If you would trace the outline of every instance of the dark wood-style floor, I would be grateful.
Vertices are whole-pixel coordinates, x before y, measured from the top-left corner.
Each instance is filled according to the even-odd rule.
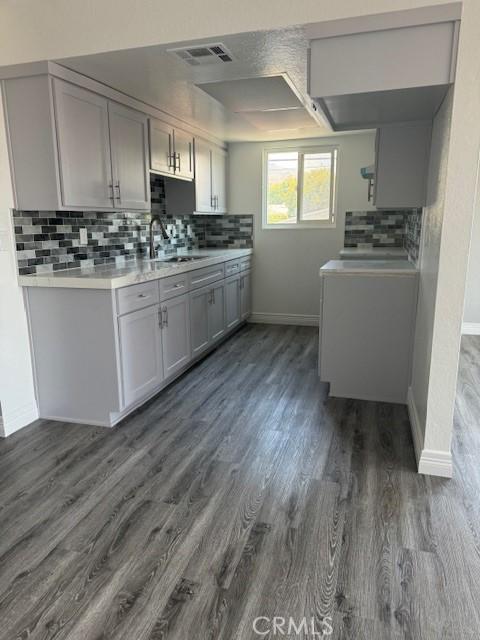
[[[196,639],[248,640],[261,637],[251,627],[256,616],[307,619],[308,631],[283,637],[320,638],[311,634],[311,618],[316,632],[327,629],[321,617],[333,618],[333,637],[358,640],[415,639],[478,639],[480,635],[480,340],[466,339],[463,345],[455,439],[455,477],[452,481],[418,476],[405,407],[326,398],[324,387],[318,382],[316,329],[248,325],[139,412],[113,430],[49,422],[38,423],[0,443],[0,639],[117,640]],[[268,629],[266,619],[258,627]]]

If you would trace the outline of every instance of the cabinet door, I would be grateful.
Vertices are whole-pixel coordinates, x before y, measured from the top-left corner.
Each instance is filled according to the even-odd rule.
[[[224,282],[218,282],[210,286],[212,290],[211,301],[208,310],[208,321],[209,337],[210,341],[215,341],[222,337],[226,333],[225,310],[225,287]]]
[[[174,135],[175,165],[175,175],[183,178],[190,179],[194,179],[193,152],[193,137],[189,134],[175,128]]]
[[[225,298],[226,302],[225,306],[226,322],[226,327],[227,331],[239,324],[241,319],[240,296],[241,275],[236,275],[225,280]]]
[[[109,135],[108,102],[105,98],[55,78],[53,84],[57,142],[62,203],[65,207],[112,208],[112,178]]]
[[[222,149],[214,147],[212,150],[212,193],[214,200],[214,209],[216,213],[226,213],[227,209],[226,194],[226,181],[227,159],[227,153]]]
[[[190,292],[190,316],[191,338],[191,347],[192,357],[196,357],[208,347],[209,343],[209,331],[208,327],[209,311],[211,295],[211,290],[209,286]]]
[[[376,169],[374,195],[374,205],[379,208],[418,208],[424,206],[426,202],[426,190],[431,139],[431,124],[422,122],[385,126],[377,129],[376,148]]]
[[[189,300],[187,294],[170,299],[161,305],[162,316],[162,340],[164,373],[165,377],[169,377],[188,363],[191,356]]]
[[[154,119],[150,119],[149,124],[150,148],[150,170],[165,174],[174,174],[173,152],[174,150],[173,141],[173,128],[165,123]]]
[[[240,282],[240,293],[241,319],[244,320],[248,318],[251,312],[251,272],[247,272],[242,274]]]
[[[147,123],[147,118],[141,113],[114,102],[109,102],[109,114],[111,149],[114,196],[115,208],[132,210],[150,210],[150,190],[148,166]]]
[[[212,184],[212,174],[211,170],[212,154],[210,146],[202,140],[195,139],[195,187],[196,213],[209,213],[213,212]]]
[[[144,397],[160,385],[163,379],[163,372],[161,334],[159,323],[159,306],[156,305],[119,317],[119,334],[124,408],[127,407],[136,401]]]

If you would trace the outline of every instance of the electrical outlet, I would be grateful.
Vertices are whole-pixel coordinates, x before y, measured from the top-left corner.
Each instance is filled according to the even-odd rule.
[[[88,236],[87,229],[85,228],[80,228],[80,245],[87,245],[88,243]]]

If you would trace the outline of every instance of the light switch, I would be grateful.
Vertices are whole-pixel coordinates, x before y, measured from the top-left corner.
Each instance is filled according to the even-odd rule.
[[[83,245],[87,245],[88,243],[88,236],[87,229],[85,228],[80,228],[80,244]]]

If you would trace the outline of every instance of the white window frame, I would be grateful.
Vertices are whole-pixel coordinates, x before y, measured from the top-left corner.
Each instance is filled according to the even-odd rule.
[[[313,228],[335,228],[337,216],[338,183],[340,150],[338,146],[332,145],[326,146],[271,146],[263,148],[262,169],[262,229],[269,230],[295,230]],[[296,152],[299,154],[299,163],[297,193],[297,219],[295,223],[268,223],[267,219],[268,181],[268,154],[273,152],[279,153]],[[333,178],[330,185],[330,211],[328,220],[308,221],[301,220],[303,200],[303,160],[304,154],[319,153],[326,153],[328,152],[332,153],[332,169],[335,162],[335,172],[332,171]]]

